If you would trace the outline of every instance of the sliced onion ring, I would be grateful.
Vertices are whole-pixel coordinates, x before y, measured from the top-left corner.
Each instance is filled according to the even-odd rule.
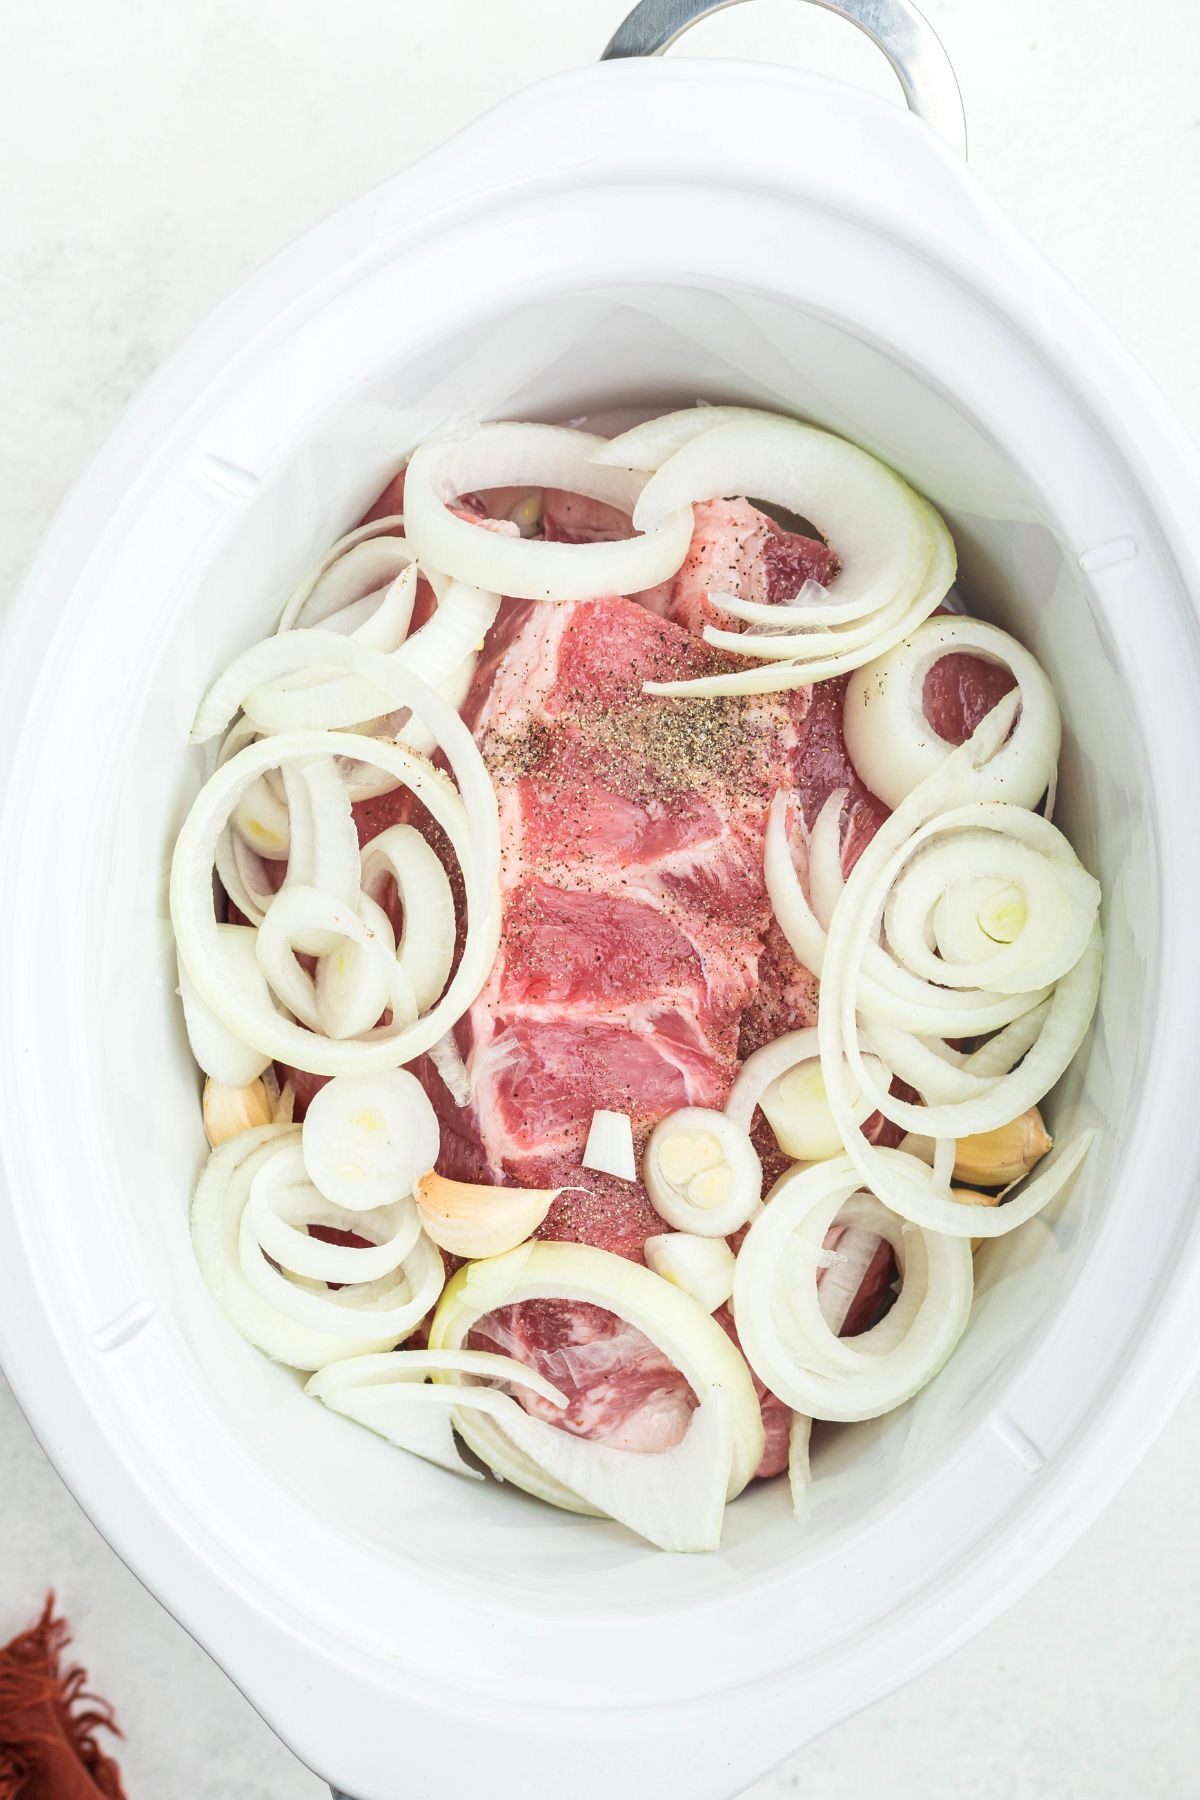
[[[742,1490],[761,1460],[763,1440],[761,1415],[745,1363],[720,1326],[694,1300],[647,1270],[608,1252],[570,1243],[538,1243],[523,1246],[503,1257],[468,1265],[450,1282],[430,1329],[430,1349],[461,1349],[473,1325],[497,1307],[534,1299],[576,1300],[598,1305],[634,1325],[664,1352],[687,1379],[700,1403],[687,1436],[676,1450],[640,1457],[574,1438],[525,1415],[502,1427],[492,1420],[456,1412],[455,1426],[476,1454],[504,1478],[567,1510],[604,1510],[655,1541],[680,1549],[711,1546],[719,1532],[722,1501]],[[558,1471],[568,1459],[575,1487],[540,1465],[539,1458],[552,1461]],[[685,1518],[696,1534],[681,1542],[678,1531]],[[725,1486],[712,1494],[714,1476]]]
[[[450,510],[452,501],[463,492],[509,486],[545,486],[576,493],[632,513],[644,481],[620,469],[605,469],[588,460],[605,442],[594,435],[553,426],[498,421],[420,444],[411,457],[405,483],[406,534],[419,558],[481,588],[530,600],[569,601],[640,592],[673,576],[689,552],[693,517],[687,503],[665,513],[643,535],[624,540],[577,545],[521,539],[481,530]]]
[[[643,1157],[643,1176],[651,1202],[662,1218],[678,1231],[710,1238],[723,1238],[743,1226],[761,1202],[762,1166],[746,1129],[727,1114],[706,1108],[682,1108],[660,1120],[651,1134]]]
[[[1058,761],[1062,725],[1052,686],[1038,662],[1019,642],[997,627],[969,617],[930,617],[899,645],[855,672],[847,689],[843,712],[845,742],[854,768],[871,791],[893,809],[943,761],[950,748],[926,718],[923,699],[926,677],[943,655],[966,653],[1010,669],[1020,691],[1021,708],[1011,735],[980,774],[996,798],[1017,806],[1034,807],[1045,793]]]
[[[421,1011],[427,1011],[441,995],[452,966],[456,934],[455,908],[450,883],[437,853],[414,827],[401,824],[386,828],[362,847],[362,892],[379,904],[390,878],[394,883],[401,912],[401,936],[396,955]]]
[[[877,943],[867,942],[856,982],[857,1011],[874,1027],[881,1023],[929,1035],[970,1036],[1006,1027],[1048,996],[958,992],[921,980],[892,962]],[[843,789],[831,795],[814,826],[810,844],[810,876],[815,899],[821,900],[819,917],[805,892],[790,855],[786,824],[790,797],[782,791],[776,796],[769,815],[764,862],[767,890],[777,920],[798,960],[820,979],[824,970],[827,924],[843,885],[839,861],[840,817],[847,796]]]
[[[171,871],[171,912],[179,954],[198,993],[217,1017],[242,1041],[285,1063],[318,1074],[369,1073],[400,1066],[429,1048],[464,1014],[485,980],[494,955],[498,925],[499,830],[495,793],[480,754],[463,722],[411,676],[407,691],[414,708],[435,731],[460,785],[461,795],[428,763],[393,744],[346,734],[299,733],[251,744],[215,772],[196,799],[177,840]],[[463,871],[467,929],[461,960],[444,994],[426,1014],[405,1028],[343,1041],[327,1040],[232,991],[225,980],[212,894],[212,859],[229,815],[246,786],[269,768],[298,757],[347,754],[377,764],[413,790],[445,832]]]
[[[836,550],[843,566],[828,601],[787,608],[710,596],[724,611],[765,630],[759,634],[704,630],[708,642],[739,655],[789,662],[787,671],[748,671],[708,679],[719,684],[703,692],[756,692],[805,683],[866,662],[905,635],[943,600],[956,572],[953,542],[936,512],[885,465],[856,446],[817,428],[763,415],[740,418],[702,432],[662,464],[646,484],[634,512],[635,527],[646,529],[680,506],[729,494],[750,494],[812,519]],[[695,683],[656,684],[648,691],[695,692]],[[780,635],[779,628],[788,623],[796,630]]]
[[[451,1418],[452,1408],[474,1409],[505,1418],[512,1401],[492,1387],[464,1385],[460,1377],[475,1381],[499,1381],[533,1391],[554,1405],[566,1406],[565,1397],[539,1374],[510,1358],[487,1352],[465,1350],[454,1352],[405,1351],[347,1359],[318,1372],[306,1385],[306,1393],[405,1450],[470,1479],[483,1480],[482,1472],[464,1459],[455,1442]],[[427,1385],[435,1371],[445,1377],[449,1385]]]
[[[404,1199],[371,1209],[349,1209],[330,1200],[311,1184],[300,1141],[290,1142],[258,1172],[251,1183],[246,1219],[261,1249],[289,1273],[324,1283],[354,1284],[377,1280],[401,1268],[416,1246],[422,1227],[414,1202]],[[371,1239],[366,1247],[342,1245],[311,1236],[305,1228],[311,1224],[331,1227]]]
[[[903,639],[942,602],[955,576],[956,556],[953,541],[937,513],[916,495],[913,502],[923,513],[932,546],[924,574],[911,597],[903,593],[861,623],[839,628],[808,630],[809,607],[796,608],[799,632],[787,637],[777,630],[780,610],[776,608],[776,624],[758,635],[723,632],[706,625],[704,635],[709,644],[758,659],[755,666],[688,680],[643,683],[644,693],[684,697],[713,697],[792,691],[858,668]],[[754,604],[711,596],[716,606],[743,616]]]
[[[1099,893],[1055,828],[1018,808],[972,801],[978,773],[987,763],[1005,741],[1018,700],[1012,693],[990,713],[967,743],[953,752],[893,813],[864,850],[834,906],[824,952],[818,1030],[828,1097],[848,1152],[863,1180],[889,1207],[917,1224],[958,1236],[1002,1236],[1046,1204],[1075,1171],[1092,1138],[1086,1131],[1068,1143],[1023,1186],[1019,1197],[998,1208],[963,1208],[948,1198],[944,1185],[913,1157],[897,1163],[868,1143],[853,1118],[851,1082],[870,1095],[883,1115],[913,1133],[948,1140],[996,1129],[1041,1100],[1065,1070],[1084,1039],[1098,996],[1101,953],[1096,910]],[[1055,975],[1050,1001],[1041,987],[1013,997],[1041,1017],[1036,1035],[1005,1031],[1003,1057],[971,1068],[909,1034],[905,1053],[913,1072],[940,1098],[916,1107],[883,1090],[865,1064],[859,1046],[857,1014],[863,1003],[860,976],[888,913],[889,895],[901,892],[907,864],[940,832],[986,821],[1001,839],[1006,818],[1017,839],[1045,856],[1051,889],[1056,868],[1071,876],[1063,885],[1070,930],[1035,908],[1016,943],[1029,938],[1026,967],[1031,981]],[[912,955],[917,915],[931,919],[927,893],[902,930],[900,951]],[[892,1060],[904,1040],[890,1037]],[[942,979],[952,978],[953,965],[943,964]]]
[[[698,405],[651,419],[601,444],[600,448],[592,453],[590,460],[597,465],[654,473],[670,457],[699,437],[719,426],[737,422],[774,421],[783,416],[760,409],[728,405]]]
[[[825,1098],[820,1068],[818,1036],[815,1026],[785,1034],[761,1047],[744,1062],[726,1102],[725,1115],[748,1131],[756,1110],[761,1107],[782,1151],[797,1160],[816,1161],[838,1154],[843,1145]],[[795,1071],[803,1071],[814,1078],[800,1094],[791,1098],[784,1080]],[[875,1110],[870,1099],[861,1096],[856,1111],[861,1124]]]
[[[370,1209],[412,1196],[419,1177],[436,1163],[441,1137],[434,1109],[417,1079],[406,1070],[398,1069],[371,1076],[341,1076],[329,1082],[312,1098],[303,1127],[303,1160],[310,1180],[323,1193],[348,1210]]]
[[[862,1177],[847,1156],[791,1171],[777,1183],[762,1214],[751,1227],[737,1257],[734,1295],[739,1337],[750,1365],[768,1388],[800,1413],[832,1421],[874,1418],[904,1403],[933,1377],[947,1360],[966,1326],[972,1299],[972,1258],[968,1240],[908,1226],[871,1196],[858,1196]],[[881,1323],[850,1341],[836,1337],[821,1314],[816,1277],[822,1245],[830,1226],[838,1219],[873,1231],[892,1245],[904,1279],[899,1299]],[[880,1151],[881,1159],[908,1161],[900,1151]]]
[[[191,1234],[199,1269],[216,1302],[240,1334],[270,1357],[299,1369],[315,1370],[341,1358],[388,1350],[402,1334],[391,1329],[389,1322],[356,1309],[379,1298],[382,1290],[402,1295],[405,1285],[395,1277],[326,1295],[319,1329],[283,1310],[247,1279],[242,1260],[242,1223],[254,1179],[279,1153],[299,1143],[299,1127],[272,1125],[243,1131],[212,1152],[195,1192],[191,1210]],[[262,1267],[271,1272],[256,1248],[254,1253]]]
[[[245,1044],[218,1019],[198,995],[182,961],[179,965],[179,988],[189,1042],[195,1060],[204,1073],[224,1088],[243,1089],[255,1081],[271,1061],[269,1056]],[[219,948],[226,961],[226,979],[230,983],[248,987],[257,1005],[270,1005],[269,993],[255,956],[255,932],[247,926],[224,924],[218,927]]]
[[[379,538],[403,541],[403,515],[396,514],[380,518],[358,527],[336,540],[298,582],[284,606],[277,630],[285,631],[300,625],[321,625],[345,605],[345,594],[338,582],[327,582],[328,574],[360,544]],[[411,554],[404,560],[411,561]]]

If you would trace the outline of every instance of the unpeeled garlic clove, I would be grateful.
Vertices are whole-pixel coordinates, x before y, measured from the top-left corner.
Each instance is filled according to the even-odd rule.
[[[238,1088],[227,1087],[210,1078],[205,1081],[202,1102],[204,1127],[211,1147],[216,1148],[245,1130],[271,1124],[274,1118],[273,1101],[261,1077],[247,1086]]]
[[[956,1180],[984,1187],[999,1187],[1017,1181],[1030,1171],[1052,1147],[1053,1139],[1047,1134],[1039,1109],[1034,1107],[1008,1123],[989,1132],[964,1137],[957,1141],[954,1174]]]
[[[552,1201],[562,1190],[507,1187],[452,1181],[431,1171],[418,1180],[414,1192],[419,1214],[427,1234],[440,1249],[470,1260],[502,1255],[527,1239],[545,1219]]]

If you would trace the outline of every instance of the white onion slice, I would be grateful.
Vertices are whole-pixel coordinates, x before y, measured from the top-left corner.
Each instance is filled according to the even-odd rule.
[[[852,1420],[870,1419],[901,1405],[929,1381],[945,1363],[966,1326],[972,1299],[972,1260],[967,1240],[907,1226],[870,1196],[857,1196],[861,1175],[848,1158],[841,1157],[784,1175],[749,1231],[738,1254],[734,1291],[739,1337],[750,1365],[769,1389],[797,1411],[817,1419]],[[821,1314],[816,1276],[819,1255],[829,1227],[837,1219],[861,1225],[891,1243],[904,1279],[899,1298],[883,1322],[852,1340],[838,1339]],[[880,1151],[881,1159],[908,1161],[897,1151]]]
[[[641,1455],[583,1439],[526,1413],[515,1401],[508,1400],[501,1428],[513,1444],[568,1490],[662,1550],[687,1553],[714,1550],[719,1547],[734,1447],[730,1399],[715,1384],[692,1414],[683,1439],[671,1449]],[[460,1430],[463,1408],[457,1408]]]
[[[327,1333],[337,1331],[348,1309],[355,1311],[357,1324],[397,1343],[409,1335],[433,1308],[444,1286],[445,1272],[440,1254],[423,1235],[418,1237],[403,1266],[390,1275],[335,1291],[318,1292],[304,1279],[294,1279],[270,1263],[259,1246],[248,1209],[243,1213],[239,1233],[239,1261],[246,1284],[280,1316],[310,1329]]]
[[[483,1480],[482,1472],[465,1461],[454,1439],[451,1414],[457,1408],[490,1412],[493,1416],[508,1417],[504,1396],[491,1387],[467,1385],[457,1379],[446,1385],[427,1385],[434,1370],[447,1377],[466,1376],[474,1381],[493,1380],[532,1390],[555,1405],[566,1405],[565,1397],[539,1374],[507,1356],[470,1350],[454,1352],[405,1351],[347,1359],[320,1371],[307,1383],[305,1392],[330,1408],[378,1433],[400,1448],[472,1480]]]
[[[456,712],[461,712],[469,694],[479,657],[472,651],[445,679],[433,684],[439,697]],[[431,731],[418,719],[411,717],[396,733],[397,741],[427,756],[432,755],[437,746]]]
[[[1057,764],[1061,738],[1061,722],[1053,688],[1037,660],[1010,635],[995,626],[968,617],[930,617],[900,645],[855,672],[847,689],[843,715],[846,746],[856,771],[869,788],[893,809],[943,761],[950,748],[925,717],[923,698],[926,676],[945,654],[967,653],[1009,668],[1018,684],[1021,708],[1012,733],[981,773],[997,798],[1018,806],[1034,807],[1046,791]]]
[[[393,1013],[391,1026],[380,1028],[381,1036],[412,1026],[418,1014],[409,979],[396,959],[390,924],[377,907],[372,922],[313,888],[282,889],[258,930],[256,952],[259,967],[273,994],[310,1031],[338,1041],[368,1033],[386,1007]],[[296,947],[319,936],[329,947],[319,960],[315,979],[298,963]]]
[[[593,1113],[582,1159],[582,1166],[630,1182],[637,1180],[631,1118],[626,1113],[600,1109]]]
[[[960,993],[922,980],[896,965],[875,942],[866,943],[856,988],[857,1009],[873,1030],[879,1022],[927,1035],[971,1036],[1005,1027],[1047,996]],[[820,978],[824,971],[826,924],[843,885],[838,864],[839,819],[846,796],[844,790],[831,795],[814,826],[810,848],[810,873],[815,893],[822,896],[822,917],[815,913],[792,862],[786,827],[789,798],[783,791],[776,796],[769,814],[764,863],[767,890],[775,916],[800,963]],[[823,843],[829,844],[830,857],[822,856]]]
[[[240,1133],[212,1152],[194,1195],[191,1211],[191,1235],[199,1269],[216,1302],[242,1336],[274,1359],[300,1369],[318,1369],[337,1359],[390,1349],[402,1333],[392,1330],[390,1322],[356,1310],[365,1299],[367,1307],[379,1296],[380,1287],[403,1294],[405,1286],[392,1276],[361,1289],[344,1288],[337,1294],[328,1294],[319,1329],[283,1310],[248,1280],[243,1267],[241,1237],[243,1219],[254,1179],[274,1157],[300,1140],[297,1127],[271,1125]],[[254,1252],[261,1267],[270,1271],[258,1250]],[[280,1276],[279,1286],[291,1286]],[[435,1289],[427,1305],[437,1298]]]
[[[393,660],[330,630],[313,629],[287,631],[258,643],[234,659],[210,687],[197,710],[189,740],[200,744],[224,730],[240,708],[259,731],[326,728],[359,723],[385,712],[394,704],[386,677]],[[247,700],[257,698],[261,704],[261,715],[244,706]],[[320,716],[320,728],[307,724],[313,715]],[[306,725],[296,727],[295,716],[302,712]]]
[[[724,1108],[727,1117],[748,1133],[763,1094],[772,1082],[792,1068],[819,1055],[816,1027],[810,1027],[784,1034],[764,1045],[744,1061],[731,1089]]]
[[[405,967],[397,962],[395,940],[389,918],[366,894],[360,896],[358,915],[366,938],[354,932],[318,959],[313,987],[318,1028],[329,1038],[342,1039],[358,1036],[376,1027],[386,1009],[391,1011],[393,1024],[407,1024],[416,1019],[421,1008]]]
[[[221,830],[213,856],[214,866],[222,887],[229,900],[252,926],[259,924],[273,900],[276,891],[265,877],[264,861],[248,848],[244,840],[230,822]]]
[[[289,813],[290,843],[287,871],[278,895],[264,907],[268,915],[279,902],[279,895],[288,896],[294,889],[314,890],[354,911],[360,895],[360,868],[358,838],[348,794],[336,765],[325,756],[281,761],[280,770]],[[335,946],[338,936],[333,929],[303,928],[294,938],[295,947],[305,954],[320,955]]]
[[[499,610],[500,594],[454,580],[429,620],[409,638],[398,655],[398,662],[432,687],[437,687],[463,665],[468,656],[479,649]]]
[[[530,540],[484,531],[453,513],[450,503],[463,492],[506,486],[548,486],[576,493],[632,513],[643,484],[642,477],[592,464],[589,459],[605,441],[590,434],[548,425],[502,422],[484,424],[419,445],[409,462],[405,486],[406,537],[420,559],[480,588],[530,600],[569,601],[640,592],[673,576],[689,551],[693,516],[686,502],[657,520],[653,529],[631,539],[578,545]]]
[[[799,608],[796,622],[803,629],[787,637],[775,625],[756,634],[725,632],[706,625],[703,636],[712,646],[757,659],[755,666],[688,680],[643,683],[644,693],[682,697],[718,697],[790,691],[855,670],[903,639],[940,604],[953,581],[956,569],[956,554],[952,538],[936,512],[916,495],[912,500],[923,518],[931,548],[925,571],[911,595],[905,591],[860,623],[840,628],[808,629],[808,607]],[[753,604],[710,596],[724,610],[744,614]]]
[[[790,1495],[795,1516],[803,1524],[811,1513],[811,1482],[810,1445],[813,1420],[804,1414],[793,1411],[789,1429],[788,1475]]]
[[[430,620],[395,650],[386,654],[355,637],[324,629],[298,629],[278,634],[241,654],[213,683],[197,711],[190,741],[203,742],[224,729],[240,707],[255,730],[268,733],[359,728],[408,705],[413,675],[433,688],[452,677],[480,643],[499,605],[498,596],[455,582]]]
[[[472,1096],[472,1083],[470,1073],[459,1049],[453,1031],[449,1031],[429,1048],[429,1057],[448,1092],[459,1109],[468,1106]]]
[[[733,1290],[734,1256],[724,1239],[699,1236],[684,1232],[674,1232],[648,1237],[643,1247],[646,1264],[653,1272],[691,1296],[710,1314],[729,1300]]]
[[[662,1217],[678,1231],[720,1239],[743,1226],[761,1201],[762,1167],[746,1129],[724,1113],[705,1108],[683,1108],[660,1120],[651,1135],[643,1158],[643,1176],[651,1202]]]
[[[403,537],[376,535],[351,546],[330,564],[298,608],[290,602],[277,629],[320,627],[349,636],[376,649],[389,653],[403,642],[409,627],[416,595],[418,569]]]
[[[968,742],[954,751],[905,799],[864,850],[833,908],[824,952],[818,1030],[828,1098],[849,1154],[864,1181],[889,1207],[919,1225],[961,1236],[1000,1236],[1013,1229],[1057,1193],[1086,1153],[1091,1133],[1077,1137],[1023,1186],[1020,1197],[999,1208],[965,1208],[949,1198],[944,1185],[913,1156],[897,1162],[868,1143],[853,1118],[851,1082],[857,1083],[885,1116],[912,1133],[947,1141],[997,1129],[1038,1103],[1059,1078],[1082,1043],[1098,996],[1101,954],[1097,907],[1100,893],[1056,828],[1028,812],[991,801],[972,802],[980,772],[1004,742],[1018,702],[1012,693],[991,712]],[[1023,925],[1011,942],[997,946],[994,957],[962,969],[968,979],[999,973],[1023,1012],[1040,1014],[1036,1035],[1010,1029],[1001,1052],[972,1068],[909,1035],[888,1035],[889,1061],[903,1061],[928,1104],[916,1107],[888,1093],[863,1063],[857,1015],[865,1007],[860,978],[870,949],[883,956],[879,932],[888,927],[887,954],[902,974],[937,972],[942,981],[955,979],[955,964],[929,958],[927,931],[933,933],[938,881],[924,882],[926,847],[946,838],[942,869],[946,882],[955,879],[955,833],[978,847],[980,829],[994,838],[993,858],[999,875],[1021,887]],[[1027,868],[1026,850],[1041,860],[1037,880]],[[902,899],[911,880],[916,897],[908,907]],[[966,873],[977,883],[981,865],[972,861]],[[1041,981],[1054,984],[1048,1002]]]
[[[404,824],[388,827],[362,847],[362,892],[378,904],[390,879],[394,882],[401,913],[401,934],[396,956],[415,997],[418,1011],[427,1011],[442,994],[452,965],[456,933],[455,907],[449,880],[435,851],[415,828]]]
[[[744,1062],[724,1108],[727,1117],[748,1131],[756,1109],[761,1107],[781,1150],[793,1159],[811,1162],[840,1154],[844,1146],[828,1105],[820,1064],[817,1030],[813,1027],[785,1034],[765,1045]],[[868,1097],[860,1095],[856,1108],[860,1124],[875,1110]],[[886,1081],[887,1068],[874,1058],[875,1074]]]
[[[698,405],[651,419],[601,444],[589,459],[597,465],[648,472],[657,471],[666,460],[695,439],[719,426],[737,422],[774,421],[782,416],[760,409],[728,405]]]
[[[414,1202],[405,1199],[366,1210],[341,1207],[314,1188],[307,1172],[300,1141],[290,1141],[253,1177],[245,1219],[261,1249],[290,1273],[323,1283],[353,1284],[374,1281],[395,1273],[411,1255],[423,1228]],[[306,1227],[313,1223],[371,1238],[369,1247],[338,1245],[309,1235]]]
[[[760,692],[801,685],[860,665],[904,637],[941,602],[954,578],[954,545],[937,513],[893,472],[863,450],[829,433],[785,419],[765,415],[744,417],[702,432],[668,459],[647,482],[634,513],[635,526],[645,530],[682,505],[732,494],[751,494],[812,519],[838,553],[842,568],[828,602],[780,608],[710,595],[720,608],[764,630],[739,634],[705,627],[706,641],[736,654],[788,664],[776,670],[750,669],[691,682],[647,684],[647,692],[703,694]]]
[[[494,1381],[525,1389],[562,1408],[567,1405],[566,1397],[544,1375],[517,1360],[498,1353],[466,1349],[398,1351],[340,1361],[316,1373],[306,1385],[306,1393],[323,1400],[351,1389],[427,1381],[435,1375],[448,1379],[451,1386],[460,1385],[452,1378],[465,1375],[479,1381]],[[448,1387],[439,1388],[439,1397],[454,1399]]]
[[[250,1086],[270,1063],[271,1057],[247,1045],[231,1032],[200,998],[181,960],[178,967],[180,992],[189,1042],[196,1062],[206,1075],[223,1087],[237,1089]],[[218,954],[223,958],[228,984],[245,988],[257,1005],[270,1005],[270,996],[255,956],[255,933],[251,927],[223,924],[218,927]]]
[[[358,527],[336,540],[298,582],[284,606],[277,630],[284,631],[300,626],[322,625],[346,606],[349,586],[341,569],[335,579],[330,579],[331,572],[347,562],[358,545],[381,539],[403,544],[403,515],[396,514],[378,519]],[[412,559],[405,546],[404,559],[396,558],[397,566],[393,573]],[[358,583],[358,591],[349,595],[350,599],[360,599],[366,590]],[[358,565],[356,573],[362,573],[362,565]]]
[[[264,860],[287,861],[290,849],[290,819],[286,801],[277,794],[264,776],[253,784],[240,801],[232,816],[232,826],[249,849]]]
[[[604,1251],[569,1243],[528,1243],[503,1257],[467,1265],[449,1284],[430,1327],[430,1349],[460,1349],[474,1325],[495,1308],[527,1300],[558,1299],[589,1302],[611,1311],[645,1334],[683,1374],[699,1401],[686,1437],[674,1451],[641,1455],[593,1444],[524,1415],[503,1423],[456,1409],[455,1426],[470,1446],[498,1475],[567,1510],[599,1510],[621,1520],[656,1544],[681,1550],[712,1547],[720,1533],[721,1502],[741,1491],[761,1461],[763,1438],[761,1415],[747,1366],[722,1329],[694,1300],[644,1268]]]
[[[179,954],[201,999],[234,1034],[263,1053],[315,1074],[373,1073],[411,1061],[444,1036],[475,998],[491,966],[497,940],[499,840],[497,804],[490,777],[465,724],[411,675],[406,696],[436,732],[460,787],[460,793],[427,763],[394,744],[343,734],[298,733],[249,745],[211,776],[193,806],[177,840],[171,875],[171,911]],[[376,763],[414,791],[446,834],[463,871],[467,931],[460,962],[444,994],[427,1013],[408,1027],[381,1029],[354,1040],[330,1041],[231,990],[216,954],[219,942],[212,895],[211,864],[228,815],[246,786],[273,765],[320,754],[347,754]]]
[[[327,1083],[311,1100],[303,1127],[303,1158],[310,1179],[321,1192],[348,1210],[358,1211],[392,1203],[411,1195],[420,1176],[433,1167],[439,1151],[440,1132],[435,1112],[418,1080],[404,1069],[371,1076],[340,1076]]]

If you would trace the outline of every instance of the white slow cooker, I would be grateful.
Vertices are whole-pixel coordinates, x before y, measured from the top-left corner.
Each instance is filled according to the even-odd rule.
[[[360,1800],[466,1793],[725,1800],[806,1741],[945,1654],[1031,1583],[1105,1502],[1159,1428],[1196,1364],[1200,1255],[1194,1200],[1200,1133],[1193,1069],[1200,954],[1195,772],[1200,766],[1200,469],[1184,434],[1105,330],[975,187],[962,162],[921,119],[827,81],[766,66],[619,57],[529,90],[303,239],[236,294],[150,385],[60,516],[11,615],[0,653],[0,718],[6,779],[0,827],[0,1065],[5,1193],[0,1208],[0,1354],[15,1391],[64,1478],[111,1543],[309,1765]],[[987,1251],[972,1328],[948,1370],[900,1416],[831,1434],[817,1462],[814,1516],[800,1528],[776,1482],[733,1507],[719,1555],[659,1555],[623,1531],[422,1465],[302,1397],[299,1381],[236,1338],[205,1292],[188,1247],[187,1196],[204,1154],[196,1085],[176,1002],[164,883],[170,846],[201,773],[184,743],[197,695],[237,649],[267,632],[291,580],[363,509],[417,438],[455,414],[561,418],[621,405],[696,399],[767,402],[863,442],[935,499],[954,528],[968,604],[1019,633],[1054,675],[1066,721],[1060,818],[1107,892],[1107,968],[1094,1038],[1050,1104],[1051,1126],[1096,1121],[1102,1141],[1068,1202],[1050,1222]],[[869,29],[900,66],[911,103],[954,138],[962,117],[941,48],[907,4],[835,5]],[[710,4],[642,6],[616,48],[655,50]]]

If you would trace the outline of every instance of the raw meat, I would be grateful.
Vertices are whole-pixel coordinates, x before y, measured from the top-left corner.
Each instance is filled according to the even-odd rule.
[[[514,1181],[580,1185],[557,1201],[543,1231],[634,1254],[661,1222],[637,1187],[621,1197],[578,1165],[592,1113],[602,1107],[630,1114],[638,1147],[658,1118],[684,1104],[722,1105],[736,1067],[738,1022],[753,993],[768,910],[761,868],[765,814],[794,746],[788,705],[773,700],[664,702],[643,697],[641,683],[722,667],[721,659],[689,634],[628,599],[549,606],[507,604],[483,655],[466,711],[494,779],[501,807],[503,912],[500,951],[487,986],[470,1011],[465,1051],[474,1086],[474,1126],[488,1167]]]
[[[470,1335],[472,1347],[493,1349],[537,1368],[569,1397],[566,1412],[532,1394],[520,1396],[529,1412],[579,1436],[631,1451],[659,1451],[681,1441],[697,1399],[678,1370],[642,1333],[607,1311],[593,1305],[532,1301],[495,1310]]]
[[[762,604],[783,604],[795,600],[808,579],[826,585],[834,580],[840,566],[836,554],[820,540],[787,531],[744,499],[704,501],[694,507],[695,527],[690,551],[674,580],[668,615],[697,635],[709,624],[736,631],[737,623],[711,605],[707,595],[714,592]]]

